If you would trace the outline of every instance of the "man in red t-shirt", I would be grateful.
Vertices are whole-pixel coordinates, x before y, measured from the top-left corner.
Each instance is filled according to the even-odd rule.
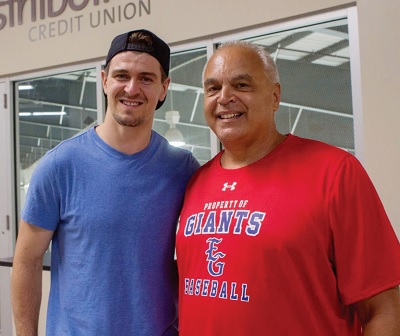
[[[273,114],[278,110],[281,94],[278,73],[273,61],[263,48],[247,42],[228,42],[219,47],[206,65],[203,79],[205,100],[204,104],[206,121],[225,147],[216,157],[198,170],[188,186],[177,236],[177,253],[180,284],[179,291],[179,319],[181,336],[262,335],[281,336],[294,335],[335,335],[339,336],[362,335],[400,335],[400,303],[398,287],[400,280],[400,246],[375,189],[366,172],[354,156],[338,148],[320,142],[278,133]]]

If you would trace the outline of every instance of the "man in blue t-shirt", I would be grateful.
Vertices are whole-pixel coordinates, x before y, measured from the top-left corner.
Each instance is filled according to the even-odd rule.
[[[154,34],[146,30],[138,30],[119,35],[112,42],[101,77],[108,105],[104,122],[62,143],[47,153],[40,161],[31,179],[21,220],[14,258],[12,278],[12,302],[17,335],[37,335],[41,293],[42,258],[51,241],[51,287],[47,315],[47,335],[97,336],[102,335],[177,335],[177,274],[174,259],[174,242],[177,222],[187,181],[200,165],[190,152],[170,146],[164,138],[152,130],[154,111],[164,103],[170,81],[169,76],[170,50],[167,44]]]

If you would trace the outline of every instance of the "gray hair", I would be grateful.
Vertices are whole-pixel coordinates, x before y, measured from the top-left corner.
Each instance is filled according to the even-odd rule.
[[[235,41],[228,41],[223,43],[218,46],[217,51],[234,46],[237,46],[252,50],[257,53],[264,66],[264,69],[267,76],[274,84],[280,83],[279,75],[277,67],[275,62],[266,49],[262,46],[255,44],[251,42],[240,40]],[[203,82],[204,80],[204,72],[205,68],[204,66],[203,75]]]

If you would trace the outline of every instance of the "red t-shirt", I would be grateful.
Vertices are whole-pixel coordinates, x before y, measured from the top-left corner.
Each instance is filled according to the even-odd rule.
[[[344,151],[322,143],[289,135],[285,141],[264,158],[246,167],[231,170],[220,167],[220,154],[198,170],[188,186],[177,235],[177,254],[179,273],[179,326],[181,336],[262,335],[306,335],[361,335],[360,324],[348,305],[376,294],[400,283],[400,247],[380,200],[367,174],[355,157]]]

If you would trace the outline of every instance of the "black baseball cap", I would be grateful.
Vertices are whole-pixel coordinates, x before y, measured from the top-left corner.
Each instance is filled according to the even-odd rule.
[[[168,45],[161,39],[153,33],[147,30],[143,29],[139,29],[122,34],[115,37],[112,42],[106,59],[106,67],[114,56],[121,52],[128,51],[132,51],[145,52],[157,59],[164,71],[167,76],[169,75],[170,59],[170,49]],[[152,45],[148,46],[148,45],[129,43],[129,38],[132,34],[137,32],[141,32],[149,35],[152,41]],[[161,107],[165,100],[163,101],[159,101],[156,108],[157,109]]]

